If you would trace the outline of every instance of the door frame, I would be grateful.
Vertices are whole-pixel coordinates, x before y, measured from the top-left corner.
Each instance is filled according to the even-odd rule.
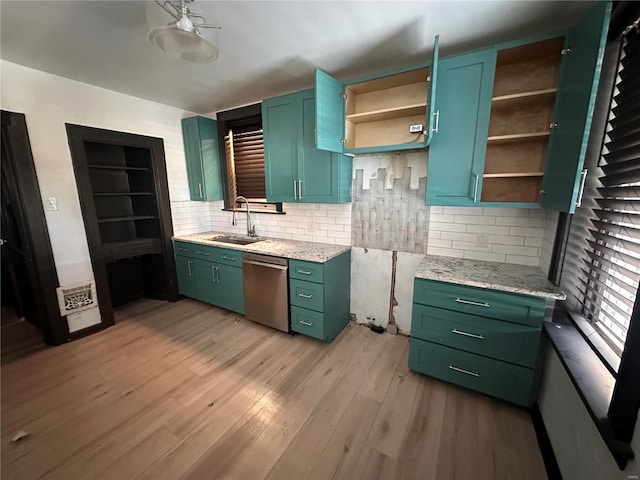
[[[49,345],[59,345],[69,341],[69,332],[67,323],[60,313],[56,289],[59,283],[36,172],[25,118],[24,114],[1,110],[2,136],[7,148],[1,161],[14,171],[17,195],[16,214],[25,236],[23,248],[29,268],[27,274],[32,289],[35,315],[38,319],[44,342]]]

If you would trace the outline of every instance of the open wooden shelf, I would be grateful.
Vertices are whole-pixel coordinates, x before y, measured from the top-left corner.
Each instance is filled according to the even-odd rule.
[[[346,115],[347,120],[355,124],[370,122],[393,119],[422,114],[426,116],[426,102],[416,104],[383,109],[367,112],[357,113]]]
[[[511,94],[498,96],[492,98],[492,108],[498,107],[505,108],[511,108],[520,106],[535,102],[543,101],[547,98],[551,98],[556,94],[557,90],[556,88],[547,88],[549,89],[544,89]]]
[[[123,222],[143,220],[150,220],[158,218],[150,215],[134,215],[132,216],[115,217],[101,218],[97,219],[98,223],[104,223]]]
[[[152,196],[155,194],[151,192],[94,192],[93,195],[95,197],[107,197],[128,196]]]
[[[116,165],[101,165],[91,164],[87,166],[91,169],[113,170],[118,171],[140,171],[149,172],[151,168],[143,167],[124,166]]]
[[[512,142],[530,139],[535,139],[537,138],[544,139],[550,136],[550,132],[546,131],[547,132],[535,132],[519,134],[504,135],[492,136],[488,137],[487,142],[501,143]]]
[[[485,173],[482,178],[506,178],[527,177],[542,177],[544,174],[544,172],[512,172],[508,173]]]
[[[103,255],[105,262],[113,262],[121,259],[134,258],[144,255],[161,254],[161,244],[159,239],[155,238],[134,238],[130,240],[115,242],[102,242]]]

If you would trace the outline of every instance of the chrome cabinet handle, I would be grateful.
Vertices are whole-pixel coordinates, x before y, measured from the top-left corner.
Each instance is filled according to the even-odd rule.
[[[459,303],[466,304],[488,308],[490,307],[490,304],[486,302],[478,302],[466,300],[459,298],[455,298],[455,302]]]
[[[198,183],[199,193],[200,198],[203,198],[203,194],[202,183]]]
[[[452,331],[452,333],[469,337],[473,338],[478,339],[484,340],[486,338],[482,335],[474,334],[458,330],[455,327]]]
[[[303,198],[302,193],[302,186],[303,182],[302,180],[298,180],[298,199],[300,200]]]
[[[222,259],[234,261],[236,260],[236,257],[228,257],[224,255],[220,257]]]
[[[312,295],[308,295],[301,293],[299,293],[298,296],[306,299],[310,299],[314,296]]]
[[[216,273],[217,284],[221,282],[220,278],[219,267],[215,267]]]
[[[439,110],[438,110],[432,114],[435,116],[435,125],[432,129],[432,130],[434,133],[438,133],[439,131]]]
[[[313,323],[311,322],[307,322],[303,320],[299,320],[299,323],[307,326],[313,326]]]
[[[293,181],[294,193],[294,200],[296,200],[298,199],[297,188],[297,181],[295,180]]]
[[[209,252],[197,251],[196,249],[196,254],[198,255],[202,255],[209,256],[210,254]]]
[[[306,275],[311,275],[312,273],[311,271],[303,270],[298,269],[297,272],[298,273]]]
[[[188,261],[188,274],[191,278],[192,274],[192,270],[191,265],[192,267],[192,262],[190,261]]]
[[[212,278],[212,283],[217,283],[215,268],[217,267],[211,266]]]
[[[587,169],[583,169],[581,173],[581,181],[579,191],[578,198],[576,202],[576,207],[581,207],[586,181],[587,175],[588,175],[588,171]]]
[[[448,368],[455,371],[466,374],[472,376],[476,377],[480,377],[480,375],[479,373],[470,371],[456,367],[450,364]]]
[[[475,203],[477,203],[477,197],[479,180],[479,176],[478,174],[474,174],[475,180],[474,188],[473,201]]]

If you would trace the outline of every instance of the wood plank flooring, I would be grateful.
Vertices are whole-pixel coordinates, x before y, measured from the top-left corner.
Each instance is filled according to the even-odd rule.
[[[302,336],[293,336],[247,321],[243,317],[189,299],[173,303],[143,300],[117,310],[115,327],[59,347],[33,350],[2,364],[1,473],[3,479],[141,479],[390,479],[542,479],[547,477],[530,418],[526,411],[408,371],[407,364],[408,338],[376,334],[361,326],[349,326],[330,346]],[[21,429],[30,435],[16,443],[10,440]]]

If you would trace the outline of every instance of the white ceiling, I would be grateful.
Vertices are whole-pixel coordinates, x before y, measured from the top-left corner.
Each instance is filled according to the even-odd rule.
[[[581,18],[592,2],[574,1],[214,1],[196,0],[190,9],[209,12],[206,20],[223,26],[218,36],[220,55],[215,62],[207,64],[188,64],[168,56],[148,43],[145,1],[14,1],[0,0],[0,57],[12,62],[105,88],[200,113],[209,113],[250,103],[272,96],[314,86],[314,69],[319,68],[341,79],[377,72],[431,58],[434,35],[440,34],[441,53],[448,54],[508,40],[550,32],[569,26]]]

